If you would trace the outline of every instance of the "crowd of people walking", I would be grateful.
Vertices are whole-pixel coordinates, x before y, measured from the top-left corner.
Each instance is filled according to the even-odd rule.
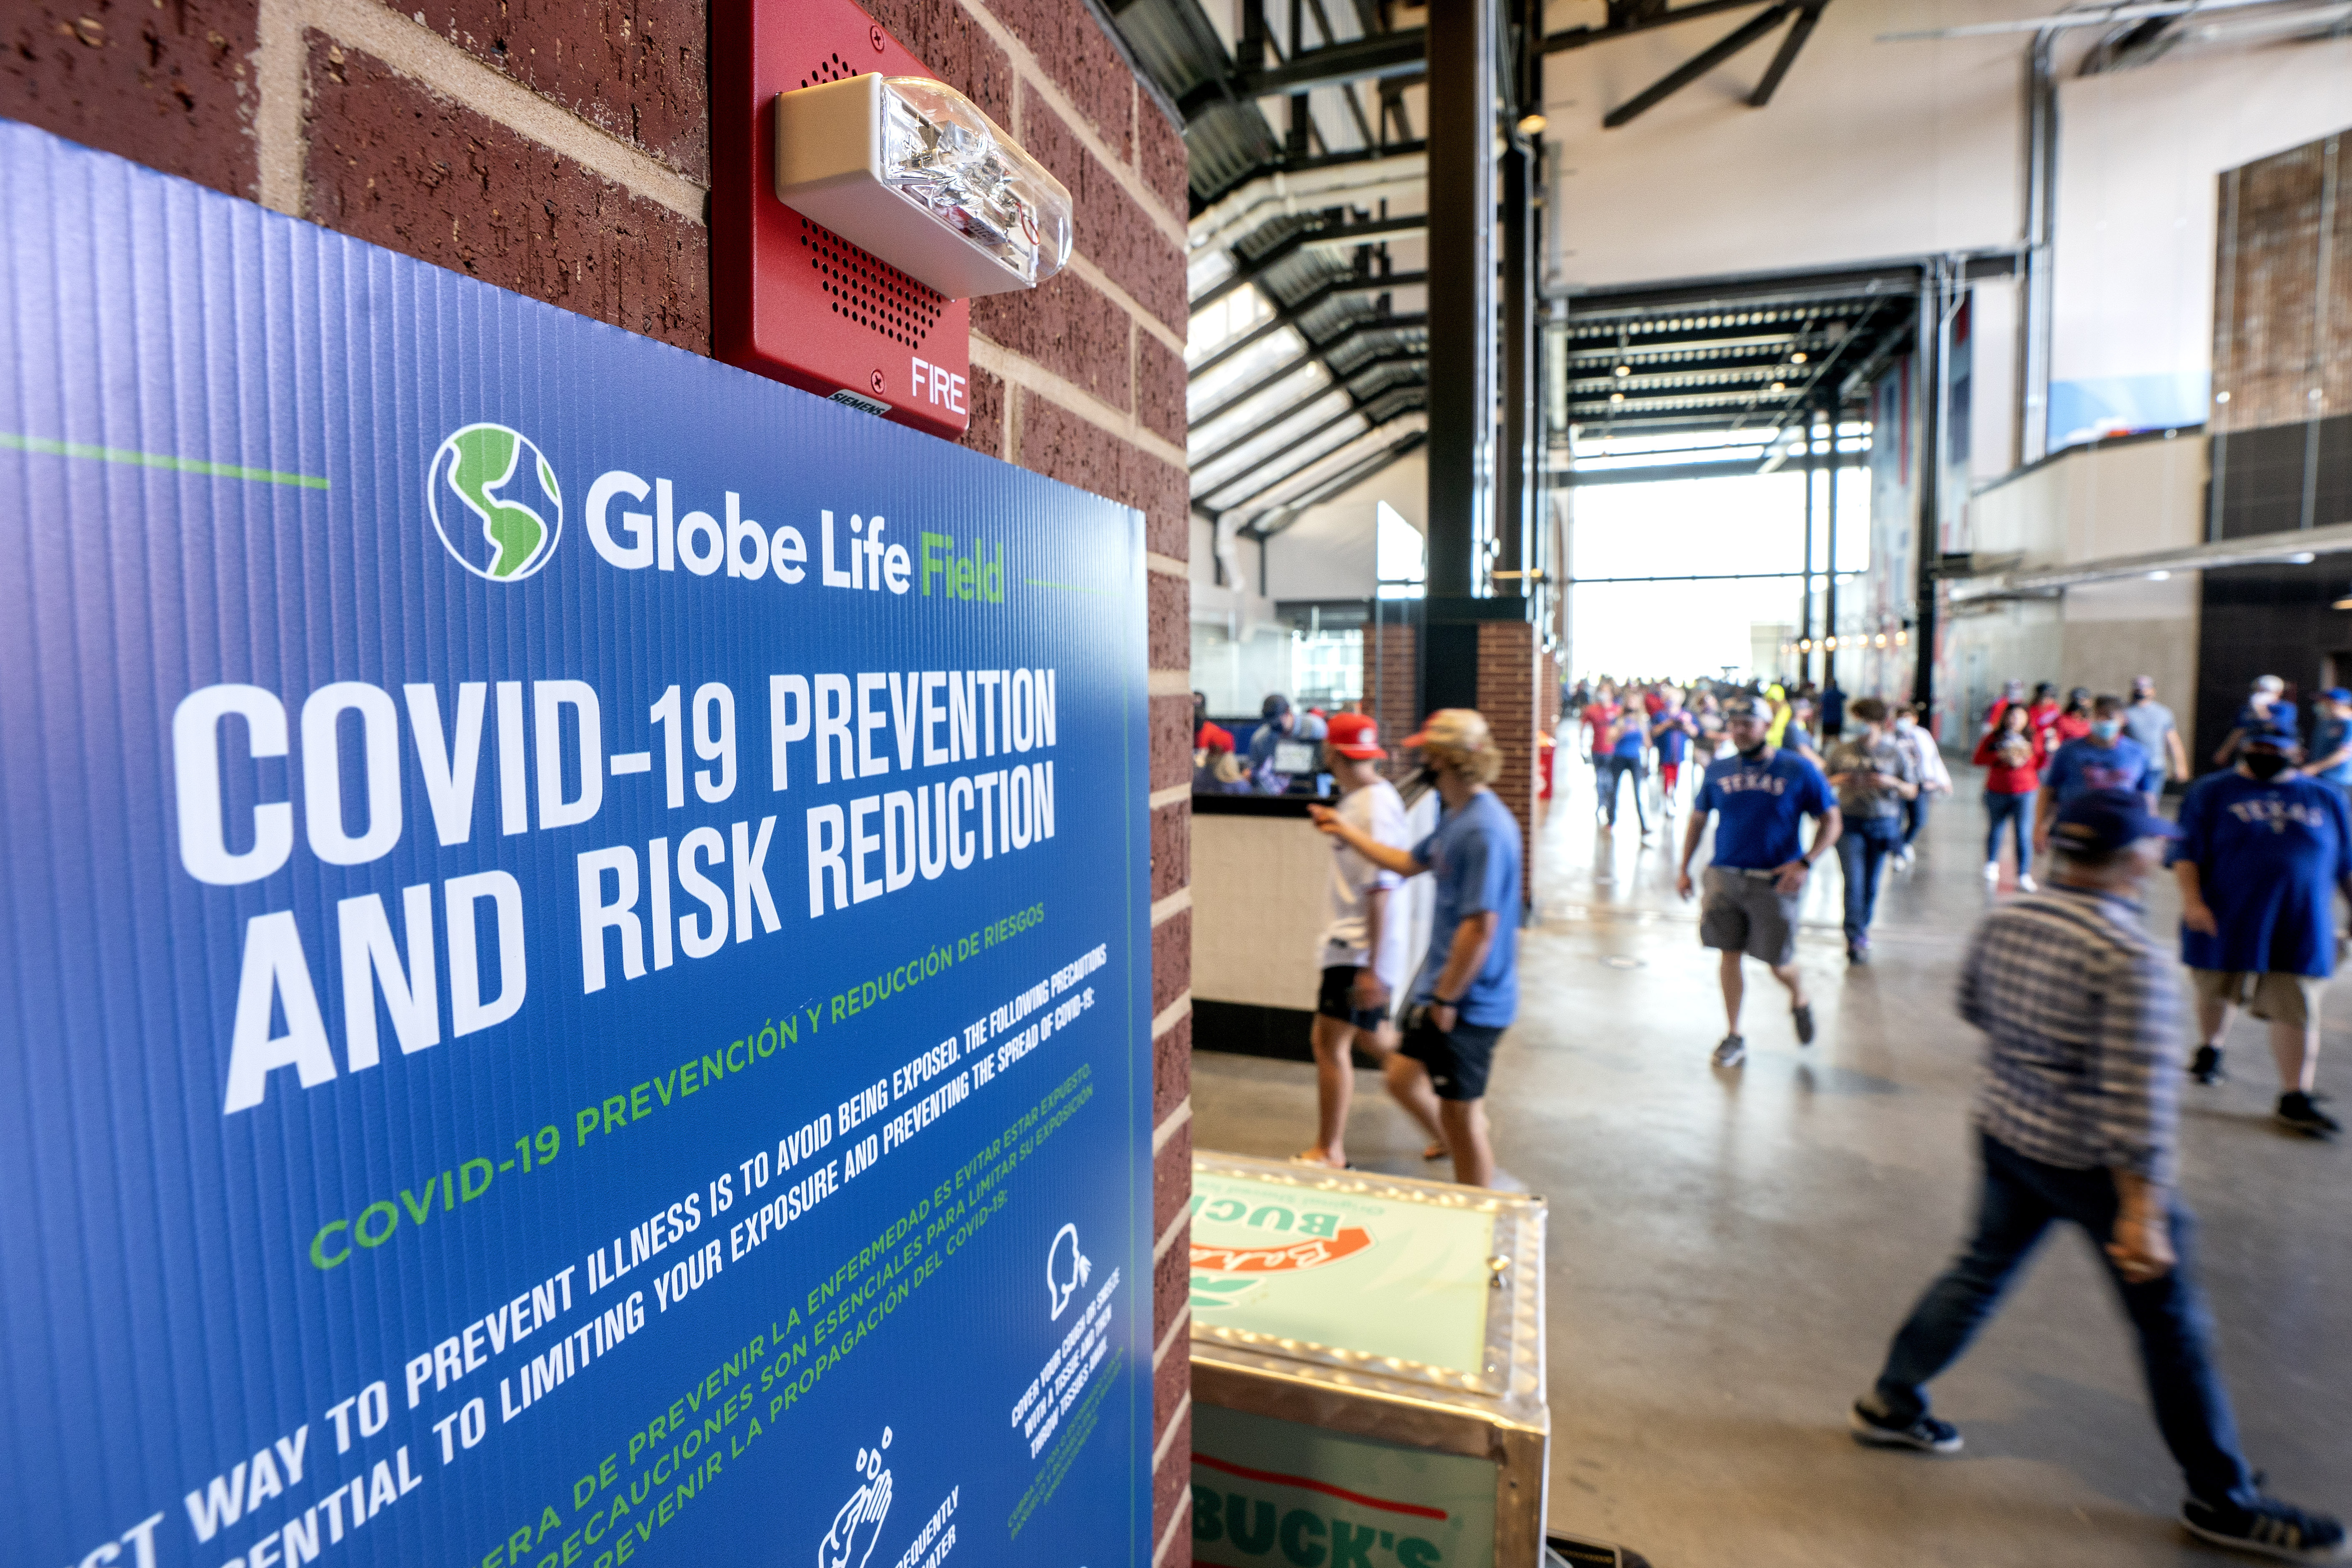
[[[2048,1228],[2063,1220],[2096,1240],[2139,1343],[2151,1405],[2188,1488],[2180,1522],[2201,1540],[2286,1561],[2333,1560],[2347,1542],[2339,1521],[2269,1496],[2242,1456],[2190,1258],[2191,1217],[2175,1191],[2181,1088],[2224,1079],[2223,1032],[2234,1008],[2265,1023],[2281,1084],[2274,1118],[2285,1130],[2320,1139],[2339,1131],[2316,1091],[2321,992],[2339,952],[2335,899],[2352,892],[2352,689],[2323,692],[2307,744],[2283,680],[2258,679],[2205,774],[2193,778],[2180,727],[2146,677],[2125,697],[2011,682],[1969,738],[1937,739],[1911,707],[1826,689],[1599,680],[1561,694],[1593,773],[1598,831],[1612,835],[1629,795],[1643,844],[1656,843],[1650,815],[1685,819],[1674,880],[1718,963],[1726,1029],[1710,1059],[1724,1073],[1744,1064],[1745,961],[1759,960],[1785,993],[1798,1045],[1811,1045],[1818,1025],[1797,946],[1806,888],[1832,851],[1842,867],[1843,944],[1849,967],[1869,965],[1876,906],[1889,869],[1915,865],[1933,800],[1955,789],[1944,743],[1983,770],[1984,878],[1994,900],[1961,963],[1958,1011],[1986,1036],[1985,1073],[1976,1111],[1979,1174],[1977,1229],[1895,1333],[1879,1373],[1849,1413],[1855,1438],[1874,1447],[1955,1453],[1962,1436],[1931,1413],[1927,1385],[1962,1354]],[[1391,1095],[1466,1185],[1498,1178],[1484,1106],[1497,1045],[1517,1016],[1523,846],[1517,824],[1492,790],[1502,752],[1480,714],[1447,709],[1402,743],[1420,763],[1402,795],[1381,769],[1391,754],[1368,715],[1331,715],[1315,737],[1339,795],[1308,810],[1335,849],[1312,1046],[1318,1070],[1319,1125],[1300,1163],[1344,1169],[1355,1051],[1380,1065]],[[2168,867],[2181,900],[2177,965],[2147,930],[2142,890]],[[1391,900],[1403,879],[1431,875],[1434,918],[1416,967]],[[1443,805],[1433,831],[1410,829],[1405,797],[1434,788]],[[2005,846],[2014,860],[2014,897],[2000,897]],[[2177,967],[2187,968],[2194,1020],[2185,1019]],[[1268,730],[1289,713],[1268,699]]]

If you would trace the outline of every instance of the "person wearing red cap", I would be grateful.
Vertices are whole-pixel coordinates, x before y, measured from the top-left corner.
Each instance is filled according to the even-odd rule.
[[[1407,924],[1391,906],[1402,877],[1337,840],[1327,895],[1329,914],[1320,956],[1321,974],[1311,1040],[1318,1068],[1318,1123],[1317,1143],[1293,1159],[1299,1163],[1347,1168],[1345,1131],[1355,1081],[1351,1050],[1359,1047],[1385,1070],[1398,1046],[1391,1016],[1391,997],[1405,975]],[[1335,814],[1355,830],[1384,847],[1402,853],[1412,842],[1404,803],[1377,765],[1387,755],[1372,717],[1342,712],[1328,718],[1323,762],[1341,792]],[[1444,1151],[1435,1117],[1406,1100],[1433,1141],[1434,1157]]]
[[[1421,751],[1444,805],[1436,831],[1409,850],[1381,845],[1328,807],[1309,806],[1316,825],[1377,865],[1405,878],[1430,871],[1434,884],[1430,943],[1413,988],[1403,1043],[1389,1062],[1388,1081],[1391,1094],[1418,1118],[1440,1121],[1458,1184],[1492,1186],[1496,1168],[1483,1104],[1496,1042],[1516,1016],[1518,990],[1517,962],[1523,848],[1517,824],[1489,785],[1501,771],[1502,755],[1483,716],[1470,709],[1438,710],[1405,745]]]

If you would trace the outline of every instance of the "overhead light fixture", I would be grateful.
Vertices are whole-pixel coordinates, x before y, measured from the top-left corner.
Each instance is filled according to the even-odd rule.
[[[1807,363],[1808,355],[1802,351],[1799,351],[1792,353],[1790,357],[1792,363],[1801,364]]]
[[[1808,637],[1800,640],[1798,644],[1799,651],[1809,653],[1812,650],[1813,645],[1812,639]]]
[[[1875,647],[1883,649],[1888,646],[1888,638],[1885,633],[1882,632],[1875,635],[1874,642]]]
[[[1786,390],[1784,382],[1776,379],[1770,384],[1770,392],[1780,393]]]
[[[1622,379],[1630,376],[1631,373],[1630,366],[1621,363],[1614,367],[1613,374],[1616,377]]]
[[[1824,641],[1823,646],[1825,649],[1834,651],[1839,646],[1839,639],[1834,637],[1829,637]]]
[[[1609,400],[1612,405],[1620,405],[1625,402],[1625,395],[1621,392],[1612,392]]]
[[[1541,113],[1529,113],[1519,120],[1517,124],[1517,131],[1523,135],[1533,136],[1539,134],[1547,128],[1548,121]]]
[[[2150,581],[2161,582],[2169,580],[2171,574],[2167,570],[2156,570],[2147,573],[2147,579]]]
[[[2344,595],[2337,598],[2331,603],[2330,608],[2338,611],[2352,611],[2352,587],[2347,587]]]
[[[1895,644],[1898,647],[1907,646],[1909,638],[1907,630],[1899,630],[1895,635]]]
[[[2289,555],[2285,559],[2289,563],[2299,564],[2309,564],[2316,559],[2315,552],[2304,552]]]

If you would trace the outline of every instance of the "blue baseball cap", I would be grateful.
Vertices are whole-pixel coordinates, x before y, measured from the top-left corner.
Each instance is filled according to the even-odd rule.
[[[2338,686],[2326,689],[2320,693],[2321,697],[2331,701],[2352,704],[2352,689]]]
[[[2294,729],[2273,719],[2266,718],[2248,727],[2242,742],[2248,745],[2261,745],[2287,750],[2298,744],[2300,739]]]
[[[2172,822],[2147,810],[2145,797],[2138,792],[2116,787],[2086,792],[2059,809],[2053,829],[2053,837],[2066,847],[2094,853],[2113,852],[2146,837],[2179,838],[2181,831]]]

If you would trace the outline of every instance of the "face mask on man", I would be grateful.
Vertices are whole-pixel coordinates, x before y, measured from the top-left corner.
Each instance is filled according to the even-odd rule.
[[[2095,720],[2091,726],[2091,734],[2101,742],[2113,742],[2121,732],[2120,721],[2112,720]]]
[[[1895,721],[1895,728],[1897,732],[1906,734],[1912,731],[1916,727],[1916,722],[1912,718],[1906,716],[1897,718]]]
[[[2248,772],[2258,780],[2268,781],[2276,777],[2290,766],[2290,759],[2279,752],[2256,750],[2246,753],[2243,760]]]

